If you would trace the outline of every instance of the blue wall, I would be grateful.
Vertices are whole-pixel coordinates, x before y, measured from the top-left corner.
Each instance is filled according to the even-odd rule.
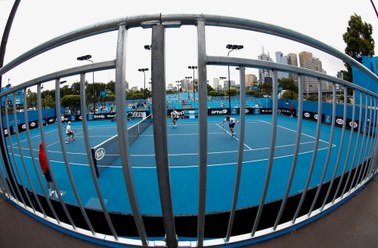
[[[378,83],[376,82],[364,73],[362,72],[358,69],[352,66],[353,83],[354,83],[367,89],[375,93],[378,93]],[[378,61],[378,57],[373,57],[363,56],[362,59],[362,64],[370,70],[375,74],[377,75],[378,70],[377,65]],[[362,103],[363,104],[367,104],[366,103],[365,95],[362,95],[362,98],[358,92],[355,96],[355,102],[356,104],[360,104],[360,99]]]

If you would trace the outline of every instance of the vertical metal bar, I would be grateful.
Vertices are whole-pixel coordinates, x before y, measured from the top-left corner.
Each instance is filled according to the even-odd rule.
[[[6,51],[6,48],[10,32],[13,22],[15,16],[20,2],[22,0],[15,0],[10,13],[1,39],[0,52],[0,68],[2,68],[4,64],[4,60]],[[16,199],[17,203],[18,201],[17,196],[14,190],[14,187],[18,187],[18,182],[14,180],[14,172],[10,163],[9,155],[6,146],[5,138],[3,133],[1,134],[0,151],[1,155],[4,159],[4,168],[8,176],[9,181],[10,185],[10,189],[13,190],[13,195]],[[1,133],[3,130],[3,116],[0,112],[0,127]],[[4,73],[0,73],[0,90],[2,87],[2,78]],[[9,129],[9,122],[8,124],[8,131]],[[1,105],[0,108],[1,110]]]
[[[111,220],[101,193],[98,182],[94,164],[93,159],[91,155],[91,151],[90,147],[88,127],[87,118],[86,106],[85,81],[85,75],[83,72],[80,76],[80,111],[82,115],[82,120],[83,136],[87,157],[92,178],[101,208],[104,214],[104,216],[112,234],[117,241],[118,237]]]
[[[37,177],[38,183],[45,197],[48,197],[46,193],[45,187],[43,187],[43,183],[42,182],[40,173],[37,168],[36,159],[34,153],[33,147],[31,143],[31,138],[30,133],[29,122],[27,105],[26,88],[24,89],[23,100],[24,104],[23,105],[25,124],[26,128],[26,133],[29,151],[30,151],[30,155],[34,170],[35,173]],[[35,195],[35,200],[36,200],[39,207],[44,216],[46,218],[46,214],[40,202],[39,198]],[[52,208],[51,204],[49,208]],[[48,203],[50,203],[49,200]]]
[[[270,148],[270,152],[268,162],[263,191],[255,221],[252,229],[251,236],[254,236],[255,233],[258,227],[258,226],[261,216],[265,202],[265,199],[268,191],[273,164],[277,131],[277,123],[278,101],[278,88],[277,71],[273,69],[273,95],[272,118],[272,135]]]
[[[26,194],[23,182],[18,169],[18,165],[17,161],[15,157],[15,153],[13,148],[12,135],[13,137],[10,127],[9,115],[8,108],[8,95],[6,96],[5,107],[5,118],[8,129],[8,134],[9,148],[12,155],[13,163],[14,164],[10,163],[10,165],[15,171],[15,172],[8,175],[13,182],[17,182],[16,186],[15,184],[16,192],[18,194],[14,195],[17,202],[19,201],[18,197],[24,206],[26,208],[27,205],[24,198],[21,193],[19,185],[15,177],[15,173],[17,172],[17,177],[19,178],[21,186]]]
[[[115,82],[116,95],[117,125],[120,155],[122,163],[122,168],[131,208],[138,233],[141,239],[143,245],[147,246],[148,245],[145,228],[143,222],[136,199],[132,174],[132,168],[130,162],[129,142],[127,129],[126,102],[126,41],[127,31],[124,25],[120,25],[118,31],[116,58],[116,84]]]
[[[364,181],[368,176],[367,172],[369,167],[372,160],[372,156],[371,151],[372,153],[372,149],[375,145],[374,144],[374,140],[370,134],[373,120],[373,102],[374,100],[372,96],[370,96],[370,105],[367,110],[369,110],[369,118],[368,116],[369,123],[367,128],[365,124],[365,128],[364,132],[366,133],[367,137],[367,141],[366,148],[364,154],[362,163],[365,163],[361,181]],[[359,181],[360,179],[356,180]]]
[[[16,141],[19,152],[20,157],[23,170],[25,174],[27,182],[29,183],[32,194],[33,192],[34,197],[36,197],[35,189],[34,187],[28,171],[26,167],[26,164],[24,155],[23,150],[21,146],[21,141],[18,128],[18,124],[16,108],[15,103],[15,93],[12,94],[13,108],[13,118],[16,131]],[[33,210],[34,212],[36,211],[34,207],[33,203],[30,198],[27,188],[25,187],[24,180],[23,181],[21,176],[20,181],[25,192],[26,196],[27,199],[30,204],[30,206]]]
[[[57,186],[53,170],[52,169],[46,145],[46,139],[44,130],[43,125],[42,109],[41,90],[41,84],[37,84],[37,98],[38,118],[38,124],[40,129],[41,141],[45,151],[47,152],[45,154],[48,165],[48,166],[52,181],[53,186],[57,193],[59,201],[66,216],[73,229],[76,229],[75,225],[69,212],[68,211],[60,192],[59,188]]]
[[[0,156],[0,174],[0,192],[5,195],[9,195],[6,197],[10,198],[11,193],[6,182],[6,179],[4,174],[3,173],[3,169],[2,169],[4,165],[4,160],[2,156]],[[3,166],[1,166],[2,164]],[[5,171],[5,168],[4,169]]]
[[[93,227],[84,208],[74,180],[73,177],[71,167],[68,160],[65,145],[65,139],[63,136],[64,131],[62,127],[62,121],[60,117],[61,106],[60,99],[61,99],[60,94],[60,79],[56,79],[55,82],[55,96],[56,102],[55,100],[56,108],[57,119],[58,125],[57,124],[58,129],[58,133],[63,159],[68,176],[74,195],[79,207],[81,212],[88,227],[94,236],[95,232]]]
[[[353,186],[353,183],[355,179],[358,169],[358,163],[356,163],[355,167],[354,165],[356,158],[358,147],[360,143],[360,135],[361,125],[358,125],[357,132],[357,138],[355,144],[350,170],[349,170],[347,179],[346,183],[342,192],[342,196],[346,192],[347,186],[349,182],[353,169],[354,166],[355,168],[355,172],[353,176],[348,190],[347,190],[349,193]],[[360,95],[360,100],[359,107],[360,105],[359,111],[359,115],[358,120],[361,120],[362,118],[362,93],[363,92],[359,91]],[[354,122],[352,122],[352,125],[354,129]]]
[[[371,109],[374,109],[374,113],[373,115],[371,129],[372,130],[371,139],[373,140],[372,144],[373,143],[370,157],[371,157],[368,172],[368,176],[370,177],[375,175],[375,174],[377,163],[376,161],[378,156],[377,155],[377,151],[378,151],[377,147],[378,141],[376,132],[377,118],[377,114],[378,108],[377,104],[378,104],[377,98],[374,98],[374,103],[375,101],[374,107]]]
[[[369,139],[367,138],[366,129],[366,125],[365,125],[362,127],[361,127],[362,123],[361,119],[359,122],[359,124],[363,133],[363,136],[360,148],[359,157],[357,161],[357,165],[360,169],[359,170],[358,175],[355,182],[356,182],[356,187],[360,184],[360,180],[361,178],[362,172],[365,168],[364,162],[366,154],[366,152],[368,149],[367,142],[368,144]],[[364,110],[364,124],[367,123],[368,115],[368,109],[369,111],[368,102],[368,96],[369,95],[365,94],[365,102],[366,102]],[[356,173],[357,175],[357,170]]]
[[[364,180],[361,180],[362,175],[365,174],[365,170],[367,166],[368,160],[366,160],[368,152],[369,152],[370,148],[369,144],[371,145],[369,137],[370,124],[372,108],[372,100],[366,93],[366,98],[365,117],[363,130],[364,134],[363,135],[363,139],[365,139],[365,142],[362,142],[361,151],[359,162],[361,168],[359,173],[358,174],[356,182],[356,187]],[[369,119],[369,126],[366,127],[366,124]],[[368,99],[370,99],[370,106],[368,106]],[[365,146],[365,149],[362,148]]]
[[[8,198],[12,197],[11,196],[10,189],[7,184],[6,181],[5,176],[2,171],[2,169],[0,169],[0,193],[7,197]],[[0,156],[1,159],[4,164],[4,159],[3,161],[2,156]]]
[[[313,151],[312,158],[309,171],[308,174],[301,198],[296,211],[292,220],[292,223],[296,223],[295,222],[302,208],[309,186],[315,165],[316,161],[319,143],[320,133],[322,110],[322,87],[321,82],[318,78],[318,116],[316,133],[315,138],[315,143]]]
[[[240,186],[240,181],[242,169],[242,165],[244,152],[245,126],[245,92],[246,94],[245,85],[245,67],[240,66],[239,71],[240,69],[240,123],[239,136],[238,149],[238,153],[235,183],[234,187],[233,198],[228,225],[225,241],[228,242],[231,236],[235,215],[236,207],[237,205]]]
[[[3,174],[3,170],[0,169],[0,174],[2,181],[2,193],[5,195],[9,195],[6,197],[11,198],[16,196],[16,195],[12,184],[8,184],[7,182],[6,171],[7,171],[6,164],[5,164],[7,159],[8,161],[8,165],[10,165],[8,154],[7,153],[7,158],[0,156],[3,162],[4,169],[4,173]],[[4,134],[3,132],[1,136],[4,141]],[[1,131],[4,132],[2,128],[0,128]],[[5,149],[5,143],[3,143]],[[1,98],[0,100],[1,102]],[[0,121],[1,123],[1,119]]]
[[[198,209],[197,232],[197,245],[201,248],[203,245],[205,226],[206,204],[207,173],[207,161],[208,129],[207,106],[207,63],[206,44],[205,21],[201,19],[197,23],[198,54],[198,103],[199,111],[198,115],[199,121],[199,181],[199,194]]]
[[[311,206],[308,212],[308,216],[310,216],[314,208],[319,196],[321,189],[322,188],[328,167],[331,154],[333,145],[334,132],[335,126],[336,105],[336,86],[334,82],[332,85],[333,92],[332,107],[332,119],[330,135],[327,153],[326,158],[324,162],[322,174],[320,178],[317,190]],[[321,118],[321,116],[318,117]],[[336,166],[336,165],[337,164],[333,165]]]
[[[377,104],[378,106],[378,101],[376,97],[375,99],[374,113],[373,124],[373,128],[372,137],[374,137],[374,147],[373,147],[371,163],[368,174],[369,174],[369,177],[374,177],[377,170],[378,149],[378,139],[376,138],[377,136],[377,129],[376,127],[377,123],[378,109]]]
[[[334,165],[331,181],[321,207],[320,208],[321,212],[323,210],[324,206],[327,202],[328,197],[333,185],[339,165],[341,156],[342,149],[344,144],[345,123],[343,123],[343,128],[341,132],[341,136],[338,154],[336,161]],[[332,108],[332,138],[333,136],[333,130],[335,126],[336,116],[336,86],[337,85],[333,84],[333,94],[332,103],[333,101]],[[344,111],[346,111],[346,105],[344,105]],[[354,119],[354,115],[353,114],[352,119]],[[330,145],[332,145],[332,142],[330,142]],[[319,190],[318,189],[317,194]]]
[[[174,221],[171,192],[170,177],[168,153],[167,130],[165,95],[165,86],[166,82],[165,75],[165,27],[160,24],[152,26],[151,70],[152,72],[152,104],[154,115],[154,121],[153,123],[155,154],[157,169],[158,181],[164,226],[166,234],[166,240],[167,246],[173,248],[178,246]]]
[[[304,76],[302,75],[298,75],[299,79],[298,84],[298,110],[297,117],[298,115],[297,126],[297,130],[295,148],[293,155],[293,157],[290,174],[289,177],[288,182],[283,199],[281,205],[280,209],[273,227],[273,230],[277,230],[276,229],[280,222],[282,214],[287,202],[292,184],[296,170],[299,151],[301,145],[300,141],[301,141],[302,130],[303,108],[303,80]]]
[[[9,195],[13,195],[17,203],[19,201],[17,193],[20,193],[17,191],[16,193],[15,189],[17,186],[17,181],[15,181],[14,172],[10,161],[10,157],[8,151],[7,144],[4,133],[3,118],[3,114],[1,111],[0,116],[0,129],[2,133],[1,135],[1,139],[0,146],[2,157],[4,164],[4,169],[5,169],[4,173],[8,175],[8,179],[4,174],[5,185],[8,187],[9,191]],[[3,96],[5,105],[4,106],[4,111],[5,111],[7,104],[7,97],[9,96],[5,95],[7,96]],[[8,133],[9,135],[10,129],[9,122],[7,122],[7,127]],[[0,111],[2,108],[2,100],[0,97]],[[9,188],[8,186],[8,181],[9,183]]]
[[[343,167],[338,185],[333,198],[332,203],[335,201],[342,184],[346,171],[349,158],[350,154],[351,147],[353,143],[353,140],[354,126],[352,126],[350,131],[349,134],[350,135],[347,149],[346,156]],[[355,112],[356,106],[355,101],[353,101],[352,114],[352,124],[355,120]],[[347,97],[347,88],[344,92],[344,99],[348,98]],[[355,90],[353,90],[353,99],[355,99],[355,94],[356,94]],[[343,192],[340,197],[341,198],[343,198]],[[345,118],[344,120],[346,123],[346,116],[343,117]]]

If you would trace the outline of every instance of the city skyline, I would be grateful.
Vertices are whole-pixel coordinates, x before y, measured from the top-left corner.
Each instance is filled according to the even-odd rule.
[[[293,0],[283,3],[270,0],[263,3],[256,3],[252,4],[248,1],[240,1],[238,5],[230,9],[226,1],[208,2],[195,1],[180,3],[170,0],[166,0],[158,4],[148,1],[143,1],[139,4],[124,8],[124,1],[111,1],[104,3],[84,0],[79,2],[71,0],[60,2],[37,0],[32,3],[28,1],[21,2],[11,30],[5,58],[5,64],[23,53],[48,40],[79,28],[119,17],[161,13],[199,13],[239,17],[263,22],[288,28],[319,40],[342,51],[346,48],[341,36],[346,30],[350,17],[355,13],[361,16],[363,20],[377,27],[377,19],[369,1],[357,2],[351,0],[343,1],[343,8],[338,8],[338,4],[323,0],[316,2],[307,3],[297,0]],[[225,30],[209,26],[206,30],[207,42],[207,54],[212,55],[227,56],[226,44],[239,44],[245,47],[241,50],[232,52],[230,56],[256,59],[263,47],[266,52],[272,54],[276,51],[280,51],[286,55],[306,50],[321,60],[328,75],[335,76],[339,70],[345,69],[343,63],[327,56],[322,52],[297,43],[268,35],[236,30]],[[10,71],[3,76],[3,83],[9,79],[11,84],[15,85],[53,71],[82,65],[89,62],[75,60],[79,56],[90,54],[94,62],[114,59],[115,54],[116,32],[104,34],[86,41],[78,42],[60,47],[53,52],[49,52],[21,65],[20,69]],[[183,27],[179,29],[167,29],[166,34],[166,44],[167,52],[166,57],[167,71],[166,84],[173,83],[193,74],[192,70],[188,69],[188,65],[196,65],[196,27]],[[126,69],[126,79],[132,87],[143,88],[143,75],[137,69],[150,67],[150,52],[145,50],[144,46],[150,44],[151,29],[129,29],[127,39],[129,62]],[[13,0],[0,0],[0,32],[3,31]],[[217,77],[227,77],[227,67],[210,66],[208,70],[208,80]],[[100,73],[96,73],[96,82],[102,82],[106,83],[115,78],[113,70]],[[230,71],[231,81],[238,78],[238,72],[232,67]],[[311,13],[322,12],[321,17],[315,17],[308,13],[309,9]],[[256,70],[247,68],[246,74],[257,74]],[[71,83],[78,81],[79,76],[66,80]],[[152,76],[148,70],[145,76],[147,80]],[[378,39],[375,33],[373,28],[373,38]],[[323,20],[327,25],[321,24]],[[88,76],[88,81],[93,80]]]

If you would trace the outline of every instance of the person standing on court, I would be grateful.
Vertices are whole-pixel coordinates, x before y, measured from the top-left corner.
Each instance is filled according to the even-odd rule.
[[[231,132],[232,136],[236,136],[236,133],[234,131],[235,124],[239,121],[235,118],[231,118],[230,116],[225,116],[227,117],[223,120],[222,125],[223,129],[224,127],[224,123],[228,123],[230,132]]]
[[[174,127],[177,127],[177,121],[179,118],[179,114],[174,108],[170,114],[171,118],[172,118],[172,122]]]
[[[65,143],[68,144],[70,140],[75,140],[75,136],[74,131],[73,131],[71,126],[71,122],[69,121],[66,127],[66,133],[67,137]]]
[[[39,161],[43,176],[44,176],[47,183],[47,187],[49,195],[49,197],[54,196],[57,198],[58,197],[56,191],[57,190],[52,189],[52,180],[45,152],[44,147],[42,142],[40,142],[39,147]]]
[[[290,105],[290,112],[291,116],[289,117],[293,117],[294,115],[294,105],[292,102]]]

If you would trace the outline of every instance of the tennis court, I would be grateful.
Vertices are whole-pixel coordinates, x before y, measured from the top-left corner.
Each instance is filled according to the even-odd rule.
[[[168,118],[168,148],[172,196],[175,215],[195,215],[198,210],[198,119],[180,119],[175,129]],[[227,211],[231,208],[237,164],[239,135],[239,124],[235,126],[236,138],[230,135],[227,124],[223,130],[222,123],[223,117],[208,117],[208,141],[207,212],[211,213]],[[249,115],[246,119],[241,185],[237,207],[239,209],[258,205],[264,184],[271,144],[270,143],[272,130],[271,115]],[[138,204],[143,215],[161,215],[153,138],[153,127],[149,126],[130,145],[130,159]],[[297,119],[279,115],[271,182],[271,186],[268,190],[267,202],[278,200],[283,197],[293,160],[297,126]],[[76,140],[65,146],[68,164],[81,199],[86,207],[96,209],[100,207],[92,178],[85,147],[81,122],[73,122],[73,127],[76,133]],[[30,142],[35,154],[28,153],[28,141],[23,132],[19,134],[21,142],[15,143],[15,134],[9,142],[10,151],[15,153],[10,158],[15,160],[17,175],[28,188],[32,183],[38,193],[42,193],[41,187],[45,187],[45,182],[40,171],[38,160],[38,147],[40,140],[39,129],[32,129]],[[341,161],[337,164],[336,160],[340,145],[341,129],[336,127],[332,143],[329,143],[331,126],[323,124],[317,152],[322,155],[317,157],[309,188],[318,185],[326,160],[328,148],[332,148],[326,174],[325,181],[330,181],[334,167],[338,165],[337,174],[341,174],[344,164],[349,168],[354,156],[347,156],[347,144],[342,147]],[[102,196],[109,211],[131,213],[120,159],[117,158],[102,171],[98,179]],[[59,189],[64,193],[63,200],[69,204],[77,204],[69,179],[66,166],[58,136],[57,125],[54,124],[44,127],[47,143],[47,153],[51,168]],[[316,122],[303,120],[298,163],[290,195],[296,194],[303,190],[311,164],[314,148],[316,144]],[[90,146],[93,147],[117,134],[116,122],[103,120],[88,122],[89,126]],[[350,131],[346,131],[343,143],[349,144]],[[128,123],[129,128],[139,120],[134,120]],[[29,180],[24,170],[28,170]],[[38,179],[42,180],[42,185],[38,184]],[[353,140],[358,134],[353,133]],[[352,142],[354,147],[357,142]]]

